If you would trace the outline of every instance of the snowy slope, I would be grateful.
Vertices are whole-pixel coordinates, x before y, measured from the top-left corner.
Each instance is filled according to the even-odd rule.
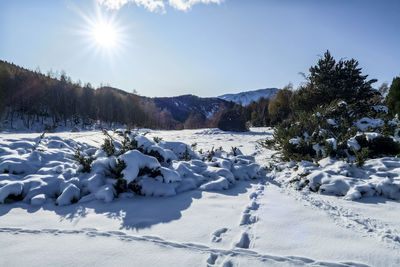
[[[245,106],[249,104],[253,101],[257,101],[262,97],[271,99],[275,98],[276,94],[277,94],[278,90],[277,88],[268,88],[264,89],[260,89],[251,91],[242,92],[234,94],[227,94],[219,96],[217,97],[227,101],[231,101],[242,105]]]
[[[219,108],[228,104],[223,99],[217,98],[198,97],[194,95],[180,95],[182,96],[168,97],[158,97],[152,98],[155,104],[159,110],[167,109],[172,115],[174,119],[178,121],[183,123],[186,121],[190,114],[199,114],[207,118],[211,117]]]
[[[198,188],[168,197],[129,196],[132,198],[118,198],[108,203],[101,200],[95,200],[64,206],[56,206],[51,200],[39,205],[20,202],[0,205],[0,265],[9,266],[88,266],[250,266],[400,266],[400,229],[399,202],[380,197],[363,198],[357,201],[349,201],[340,197],[295,190],[286,184],[284,177],[291,178],[290,166],[277,165],[276,151],[263,149],[257,141],[272,137],[272,130],[267,128],[253,128],[249,133],[233,133],[212,129],[173,131],[149,131],[146,138],[161,137],[166,142],[182,142],[189,144],[197,143],[197,151],[220,147],[228,151],[234,146],[238,147],[244,154],[254,156],[257,163],[263,166],[275,165],[283,169],[270,172],[270,179],[241,180],[227,190],[202,190]],[[69,147],[59,146],[65,142],[72,146],[76,143],[88,147],[99,147],[105,137],[98,130],[78,133],[67,132],[48,134],[42,145],[54,149],[59,148],[66,158],[55,158],[52,164],[56,165],[60,162],[69,163]],[[22,145],[38,137],[38,134],[0,134],[0,153],[12,152],[9,147],[15,148],[14,156],[25,154]],[[394,171],[400,165],[394,161],[391,167]],[[18,174],[8,176],[8,180],[15,180]],[[41,161],[46,162],[46,156],[36,153],[41,156]],[[372,164],[376,161],[367,161],[366,166]],[[47,171],[52,171],[49,162]]]

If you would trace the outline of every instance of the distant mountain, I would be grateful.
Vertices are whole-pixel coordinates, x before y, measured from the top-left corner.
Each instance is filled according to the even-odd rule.
[[[188,94],[190,95],[184,95],[172,97],[151,97],[140,96],[143,102],[153,102],[159,111],[166,109],[170,112],[174,120],[183,123],[186,121],[190,114],[199,114],[205,117],[205,118],[209,118],[218,110],[221,105],[224,106],[229,103],[223,99],[217,98],[205,98]],[[95,91],[102,92],[111,92],[122,95],[129,95],[129,93],[120,89],[115,88],[106,86],[99,88]]]
[[[212,116],[220,107],[221,105],[224,106],[228,104],[228,102],[222,99],[218,98],[206,98],[198,97],[194,95],[180,95],[182,96],[170,97],[158,97],[152,98],[156,106],[159,110],[167,109],[171,113],[173,118],[178,121],[184,123],[191,113],[195,113],[200,114],[208,118]]]
[[[245,106],[249,104],[253,101],[258,101],[261,97],[272,99],[276,97],[278,90],[277,88],[267,88],[265,89],[261,89],[249,91],[242,92],[234,94],[227,94],[219,96],[217,97],[219,98],[227,101],[231,101],[236,103]]]

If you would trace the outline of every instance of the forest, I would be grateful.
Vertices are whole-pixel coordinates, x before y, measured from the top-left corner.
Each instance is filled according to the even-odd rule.
[[[57,75],[51,72],[44,74],[39,71],[32,71],[4,61],[0,61],[0,112],[2,121],[13,130],[15,121],[21,121],[27,130],[34,124],[40,124],[48,130],[54,129],[58,126],[87,128],[100,123],[104,127],[112,128],[119,125],[131,128],[135,127],[157,129],[179,129],[218,128],[231,131],[247,131],[250,127],[273,126],[292,120],[297,120],[301,114],[312,114],[316,110],[335,101],[342,100],[355,105],[360,112],[372,105],[387,105],[392,116],[400,111],[399,89],[400,77],[395,77],[389,90],[388,83],[383,83],[377,90],[372,87],[376,80],[367,80],[368,75],[362,75],[362,70],[355,59],[336,61],[328,50],[315,66],[310,67],[308,76],[304,74],[305,82],[296,91],[290,83],[279,91],[274,99],[263,98],[244,107],[233,102],[220,104],[218,109],[208,118],[199,112],[193,111],[182,120],[178,120],[173,117],[181,118],[183,114],[172,114],[168,108],[158,108],[154,99],[106,86],[102,86],[96,89],[89,83],[82,85],[80,81],[75,83],[64,71]],[[192,104],[194,96],[181,97],[191,99],[188,105]]]

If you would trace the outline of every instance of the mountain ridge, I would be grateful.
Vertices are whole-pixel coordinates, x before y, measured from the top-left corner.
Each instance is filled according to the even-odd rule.
[[[257,102],[258,100],[262,98],[262,97],[271,99],[275,98],[276,95],[278,91],[278,88],[264,88],[266,89],[261,89],[245,91],[237,93],[226,94],[218,96],[218,98],[223,99],[227,101],[231,101],[241,105],[245,106],[249,104],[253,101]]]

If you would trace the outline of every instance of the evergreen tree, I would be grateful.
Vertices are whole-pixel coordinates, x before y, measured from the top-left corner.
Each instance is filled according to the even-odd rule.
[[[291,86],[288,86],[283,89],[278,91],[277,95],[275,99],[271,101],[268,107],[269,114],[271,119],[271,123],[274,124],[278,123],[288,118],[291,113],[290,104],[290,100],[292,95]]]
[[[389,111],[393,114],[399,114],[400,116],[400,77],[395,77],[392,82],[387,98],[387,104],[389,108]]]
[[[307,78],[308,82],[297,91],[292,102],[293,109],[300,110],[309,111],[320,105],[328,104],[335,100],[340,99],[349,103],[355,103],[362,100],[366,103],[380,93],[372,88],[372,84],[376,82],[376,79],[368,80],[367,81],[368,75],[361,75],[362,68],[358,67],[359,63],[354,59],[336,61],[332,56],[329,51],[326,51],[323,58],[319,59],[317,65],[311,67],[309,76]]]
[[[218,123],[218,128],[224,131],[229,131],[242,132],[247,131],[249,130],[246,124],[242,107],[239,105],[232,105],[222,114]]]

